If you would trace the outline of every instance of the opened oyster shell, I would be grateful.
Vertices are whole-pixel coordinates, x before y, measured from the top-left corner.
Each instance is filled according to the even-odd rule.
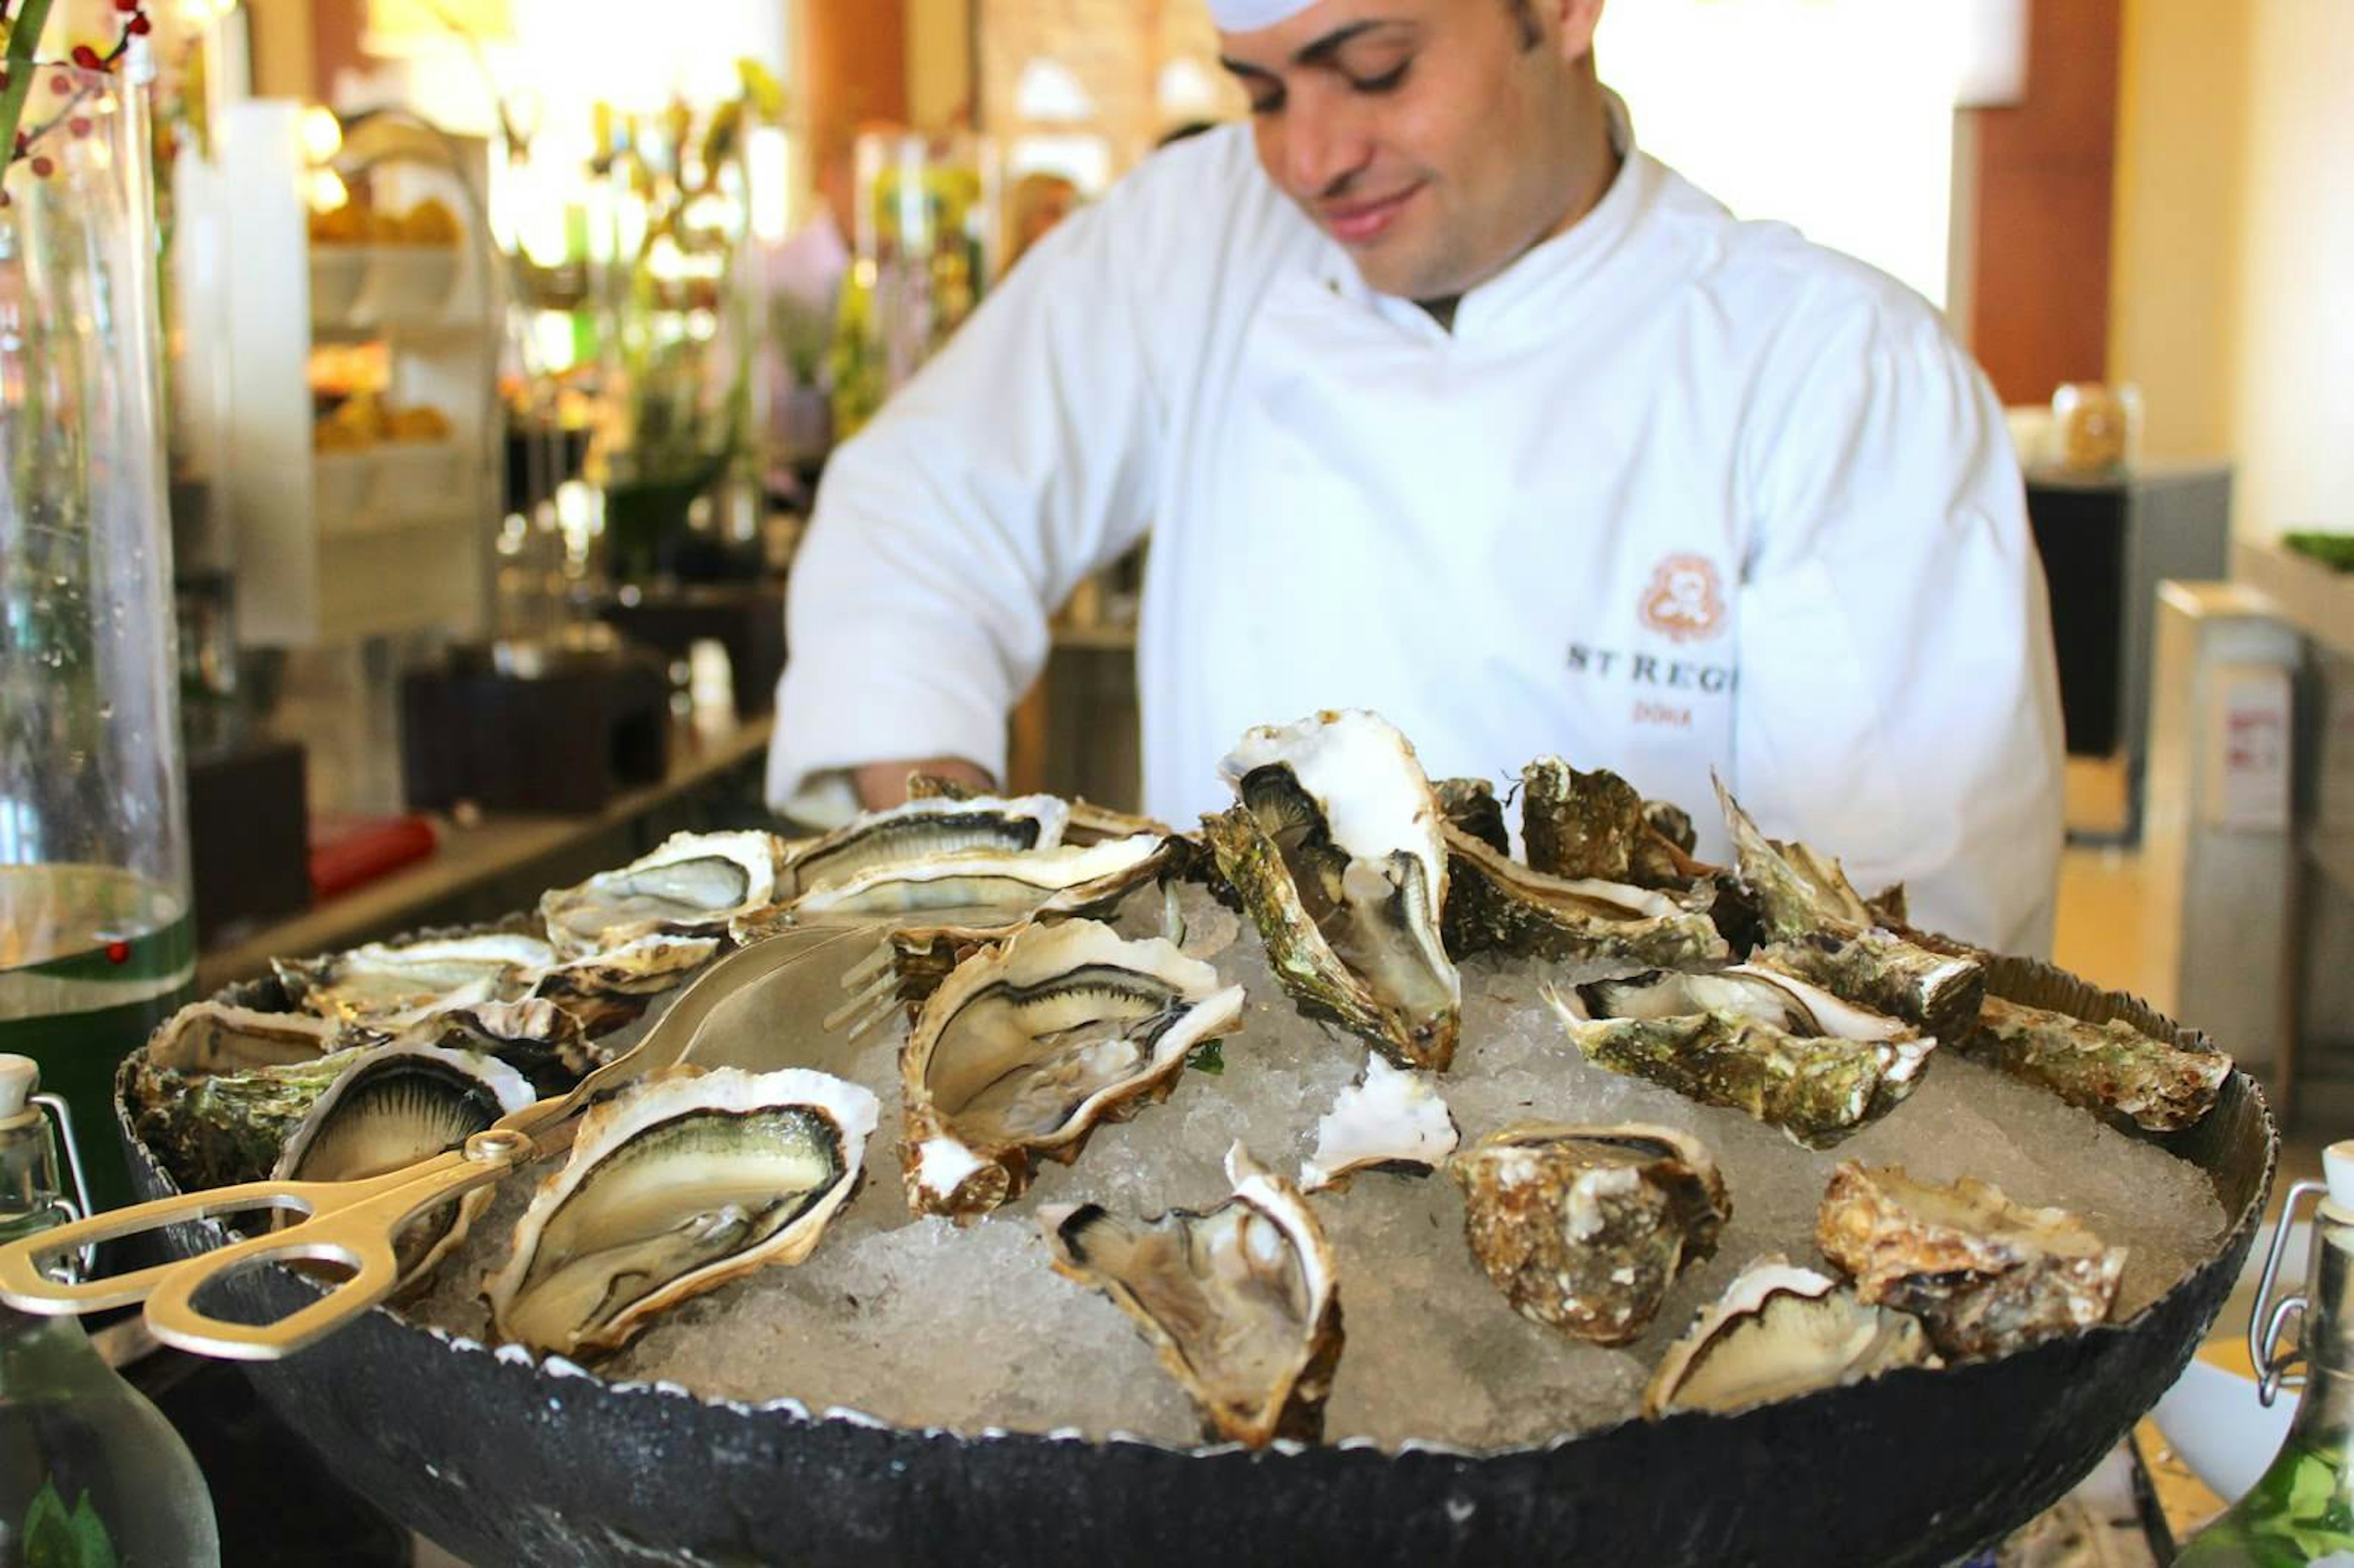
[[[506,998],[516,991],[515,977],[523,971],[546,968],[557,961],[553,947],[537,938],[507,931],[390,943],[374,943],[334,955],[305,960],[273,960],[272,966],[288,997],[301,1009],[332,1020],[359,1021],[384,1030],[397,1030],[433,1013]]]
[[[1953,1039],[1974,1018],[1984,991],[1983,966],[1967,953],[1935,950],[1883,927],[1882,918],[1851,885],[1840,863],[1800,843],[1769,840],[1718,779],[1716,791],[1736,850],[1741,881],[1755,903],[1766,938],[1775,945],[1764,959],[1874,1010],[1903,1017],[1939,1038]]]
[[[1433,789],[1446,822],[1507,858],[1511,853],[1511,841],[1503,809],[1492,785],[1484,779],[1458,778],[1434,781]]]
[[[1566,879],[1596,879],[1649,888],[1684,888],[1717,870],[1693,859],[1681,845],[1653,825],[1647,802],[1625,779],[1606,770],[1581,772],[1558,758],[1545,757],[1528,763],[1522,775],[1522,831],[1528,865],[1543,874]]]
[[[725,944],[719,937],[651,933],[523,977],[530,998],[551,1001],[579,1021],[584,1031],[592,1037],[620,1028],[642,1015],[653,998],[687,982],[719,954]]]
[[[1352,1174],[1367,1169],[1435,1170],[1444,1164],[1459,1142],[1459,1131],[1433,1078],[1392,1065],[1377,1054],[1370,1056],[1358,1082],[1341,1089],[1331,1109],[1318,1123],[1314,1153],[1302,1166],[1299,1185],[1308,1192],[1346,1187]]]
[[[1917,1319],[1888,1308],[1865,1305],[1836,1280],[1773,1255],[1751,1262],[1665,1355],[1645,1392],[1643,1411],[1649,1418],[1688,1409],[1725,1414],[1867,1378],[1895,1367],[1941,1365]]]
[[[275,1181],[357,1181],[402,1169],[462,1146],[468,1138],[540,1097],[522,1074],[490,1056],[424,1044],[390,1045],[362,1054],[332,1082],[289,1135],[270,1176]],[[485,1185],[407,1223],[394,1240],[402,1282],[415,1282],[457,1245],[493,1193]]]
[[[423,1045],[493,1057],[525,1075],[539,1097],[562,1094],[609,1059],[610,1053],[591,1043],[578,1018],[549,999],[531,998],[514,1001],[489,1002],[434,1014],[379,1038],[385,1046]]]
[[[1459,957],[1493,949],[1568,964],[1615,962],[1663,967],[1710,961],[1728,957],[1728,945],[1707,912],[1668,894],[1619,883],[1550,876],[1524,867],[1449,825],[1444,834],[1452,876],[1443,925],[1448,951]]]
[[[1743,1111],[1808,1148],[1829,1148],[1893,1109],[1915,1088],[1936,1043],[1900,1022],[1850,1005],[1818,987],[1755,965],[1708,974],[1657,974],[1563,991],[1547,985],[1544,992],[1574,1044],[1596,1065],[1649,1080],[1702,1103]]]
[[[1153,834],[1141,834],[1084,846],[1065,845],[1028,852],[974,850],[916,860],[897,860],[871,864],[799,897],[788,909],[741,921],[736,927],[738,941],[750,941],[806,916],[920,915],[951,911],[965,924],[1008,924],[1035,916],[1081,914],[1104,907],[1158,876],[1166,860],[1165,842]]]
[[[1203,822],[1220,872],[1239,895],[1262,936],[1275,973],[1303,1012],[1339,1022],[1402,1065],[1443,1071],[1452,1059],[1459,1021],[1461,982],[1445,948],[1438,926],[1448,886],[1438,804],[1405,737],[1374,714],[1323,713],[1295,725],[1251,730],[1220,768],[1241,803]]]
[[[1635,1123],[1609,1128],[1525,1123],[1490,1135],[1449,1161],[1448,1170],[1465,1193],[1467,1243],[1490,1280],[1522,1316],[1595,1344],[1620,1345],[1637,1339],[1656,1316],[1672,1282],[1686,1266],[1711,1257],[1732,1205],[1713,1160],[1698,1140],[1673,1129]]]
[[[1948,1356],[1997,1356],[2048,1337],[2104,1322],[2113,1307],[2126,1251],[2108,1246],[2076,1217],[2058,1208],[2032,1209],[2015,1203],[1994,1186],[1967,1177],[1949,1186],[1914,1181],[1899,1167],[1871,1169],[1848,1160],[1838,1167],[1825,1192],[1818,1220],[1818,1245],[1825,1256],[1854,1279],[1861,1301],[1887,1306],[1921,1319],[1938,1351]]]
[[[1204,1213],[1177,1210],[1139,1225],[1093,1205],[1044,1207],[1038,1215],[1057,1273],[1105,1294],[1139,1326],[1202,1414],[1204,1436],[1261,1447],[1278,1437],[1316,1442],[1344,1338],[1331,1250],[1308,1203],[1291,1184],[1260,1166],[1236,1143],[1225,1160],[1233,1197]]]
[[[309,1064],[349,1043],[337,1022],[308,1014],[261,1012],[207,1001],[184,1006],[159,1028],[147,1047],[147,1065],[154,1070],[193,1074],[227,1073],[264,1066]]]
[[[2219,1052],[2196,1050],[2152,1037],[2123,1021],[2096,1023],[1988,996],[1982,1003],[1976,1026],[1962,1037],[1965,1053],[1991,1063],[2008,1074],[2042,1086],[2070,1103],[2097,1112],[2114,1113],[2152,1131],[2175,1131],[2196,1126],[2211,1111],[2232,1069],[2232,1058]]]
[[[960,794],[913,799],[896,808],[862,814],[790,856],[779,896],[788,900],[838,886],[878,867],[936,860],[950,855],[971,853],[1020,854],[1055,848],[1062,843],[1070,811],[1062,800],[1044,795],[1013,798]]]
[[[607,950],[651,935],[716,936],[725,932],[731,919],[769,905],[775,899],[784,844],[771,834],[759,832],[674,834],[654,851],[620,869],[599,874],[577,886],[550,892],[541,900],[540,915],[559,958],[570,959]]]
[[[332,1083],[376,1047],[359,1046],[290,1063],[214,1072],[173,1070],[145,1057],[134,1059],[127,1100],[135,1134],[175,1176],[186,1190],[232,1185],[267,1179],[288,1139]]]
[[[485,1286],[496,1330],[539,1351],[580,1356],[613,1351],[675,1303],[763,1266],[799,1263],[817,1244],[827,1223],[854,1189],[878,1112],[875,1096],[855,1084],[801,1068],[757,1075],[732,1069],[673,1068],[653,1075],[586,1113],[565,1166],[543,1181],[517,1225],[508,1263]]]
[[[909,1203],[917,1212],[977,1216],[1026,1188],[1034,1157],[1072,1162],[1099,1122],[1123,1120],[1168,1094],[1193,1048],[1239,1026],[1244,993],[1240,987],[1221,987],[1214,968],[1186,958],[1165,940],[1128,941],[1097,921],[1078,920],[1029,928],[961,963],[928,1001],[900,1056],[907,1135],[902,1150]]]

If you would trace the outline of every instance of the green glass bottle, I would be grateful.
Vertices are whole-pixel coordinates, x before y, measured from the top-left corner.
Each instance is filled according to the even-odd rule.
[[[0,1568],[217,1568],[220,1559],[216,1520],[202,1473],[178,1434],[157,1408],[105,1362],[75,1317],[41,1318],[0,1308]],[[42,1107],[61,1104],[50,1096],[35,1097],[38,1069],[27,1057],[0,1054],[0,1245],[55,1225],[75,1213],[59,1186],[58,1144]]]
[[[2297,1568],[2309,1563],[2354,1568],[2354,1140],[2331,1145],[2325,1152],[2326,1183],[2299,1183],[2290,1191],[2265,1267],[2251,1326],[2251,1345],[2266,1404],[2288,1378],[2288,1367],[2298,1359],[2305,1363],[2302,1397],[2287,1438],[2272,1463],[2248,1492],[2191,1541],[2176,1561],[2178,1568]],[[2306,1293],[2268,1306],[2283,1245],[2301,1198],[2317,1195]],[[2283,1356],[2272,1349],[2280,1328],[2302,1305],[2297,1350]]]

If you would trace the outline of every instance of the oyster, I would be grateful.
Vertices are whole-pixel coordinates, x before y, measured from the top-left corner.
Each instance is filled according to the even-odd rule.
[[[485,1284],[497,1331],[536,1351],[576,1356],[618,1350],[667,1307],[763,1266],[799,1263],[816,1245],[829,1219],[853,1191],[877,1114],[875,1097],[857,1085],[801,1068],[756,1075],[732,1069],[671,1068],[652,1075],[586,1114],[564,1167],[543,1181],[516,1228],[507,1265]]]
[[[1541,874],[1570,880],[1595,879],[1651,888],[1681,888],[1713,874],[1716,869],[1693,860],[1685,848],[1653,825],[1647,802],[1624,779],[1609,771],[1581,772],[1556,757],[1532,760],[1522,774],[1522,830],[1528,865]]]
[[[2113,1112],[2150,1131],[2175,1131],[2196,1126],[2210,1112],[2232,1068],[2232,1058],[2219,1052],[2197,1050],[2151,1037],[2122,1021],[2095,1023],[1988,996],[1982,1004],[1976,1026],[1962,1038],[1965,1053],[1988,1061],[2009,1074],[2045,1086],[2068,1102],[2098,1112]]]
[[[719,937],[654,933],[524,976],[530,998],[553,1002],[578,1020],[589,1036],[609,1033],[640,1017],[654,997],[685,983],[718,955],[725,944]]]
[[[363,1180],[402,1169],[451,1150],[539,1097],[521,1074],[491,1057],[427,1045],[394,1045],[363,1053],[328,1086],[287,1139],[270,1176],[279,1181],[336,1181]],[[401,1279],[415,1282],[455,1245],[493,1193],[487,1185],[409,1221],[395,1238]]]
[[[1434,781],[1433,788],[1445,821],[1458,830],[1508,858],[1511,853],[1510,835],[1502,808],[1492,786],[1486,779],[1460,778]]]
[[[875,869],[977,853],[1014,856],[1061,845],[1070,811],[1063,800],[1044,794],[1015,799],[943,793],[911,800],[894,809],[865,813],[794,853],[785,867],[783,895],[788,899],[838,886]]]
[[[1999,1355],[2042,1339],[2103,1322],[2114,1303],[2126,1252],[2107,1246],[2077,1218],[2057,1208],[2031,1209],[2010,1202],[1998,1188],[1967,1177],[1950,1186],[1914,1181],[1898,1167],[1873,1170],[1845,1160],[1834,1171],[1819,1213],[1817,1241],[1824,1255],[1855,1279],[1859,1298],[1919,1317],[1939,1351],[1950,1357]]]
[[[1457,1148],[1460,1134],[1432,1078],[1396,1067],[1377,1054],[1369,1057],[1359,1081],[1341,1091],[1331,1111],[1319,1120],[1314,1154],[1302,1167],[1299,1183],[1303,1190],[1344,1189],[1354,1173],[1364,1169],[1437,1169]]]
[[[1447,950],[1458,956],[1494,949],[1569,964],[1603,961],[1663,966],[1722,959],[1729,954],[1728,945],[1707,912],[1663,893],[1618,883],[1554,877],[1522,866],[1449,825],[1443,835],[1453,869],[1444,924]]]
[[[1493,1283],[1522,1317],[1599,1345],[1621,1345],[1637,1338],[1656,1316],[1673,1280],[1687,1265],[1711,1257],[1732,1205],[1713,1160],[1700,1141],[1672,1129],[1638,1124],[1609,1128],[1528,1123],[1493,1133],[1454,1158],[1447,1168],[1465,1192],[1467,1244]]]
[[[1261,934],[1271,966],[1299,1007],[1312,1015],[1332,1018],[1402,1065],[1444,1071],[1453,1056],[1459,1020],[1460,981],[1442,943],[1439,923],[1448,887],[1438,805],[1406,739],[1375,714],[1323,713],[1288,727],[1252,729],[1220,767],[1241,803],[1203,821],[1220,872],[1239,895]]]
[[[776,895],[783,844],[772,835],[758,831],[702,834],[677,832],[650,853],[617,870],[599,874],[575,887],[548,892],[541,900],[540,915],[559,958],[570,959],[604,951],[651,935],[714,936],[725,931],[731,918],[770,904]]]
[[[345,1044],[338,1022],[307,1014],[260,1012],[207,1001],[184,1006],[161,1026],[147,1046],[147,1063],[154,1070],[204,1074],[231,1072],[260,1066],[307,1064]]]
[[[1204,1436],[1261,1447],[1278,1437],[1313,1442],[1321,1436],[1322,1412],[1344,1340],[1332,1253],[1310,1209],[1295,1187],[1255,1163],[1238,1143],[1225,1160],[1233,1197],[1204,1213],[1176,1210],[1141,1225],[1123,1220],[1095,1205],[1044,1207],[1038,1215],[1057,1273],[1102,1292],[1136,1322],[1203,1415]]]
[[[381,1038],[385,1045],[423,1045],[490,1056],[522,1073],[540,1097],[562,1094],[610,1058],[610,1053],[590,1043],[579,1020],[550,999],[534,998],[515,1001],[485,1003],[433,1014]]]
[[[1885,1308],[1867,1306],[1832,1278],[1771,1255],[1751,1262],[1665,1355],[1644,1393],[1644,1414],[1650,1418],[1684,1409],[1727,1413],[1872,1377],[1895,1367],[1941,1365],[1916,1319]]]
[[[1753,966],[1742,966],[1716,974],[1649,976],[1561,991],[1548,985],[1544,991],[1574,1044],[1597,1066],[1647,1079],[1703,1104],[1736,1109],[1780,1129],[1805,1148],[1828,1148],[1893,1109],[1915,1088],[1935,1043],[1897,1022],[1845,1004],[1823,991]]]
[[[288,997],[301,1009],[332,1019],[360,1021],[384,1029],[397,1029],[435,1012],[496,1000],[512,993],[514,978],[522,970],[542,969],[556,962],[554,948],[535,937],[504,932],[368,945],[340,954],[306,960],[273,960],[273,968]]]
[[[1024,853],[982,850],[872,864],[798,898],[788,911],[737,923],[737,940],[748,941],[810,916],[899,916],[952,911],[976,924],[988,916],[1006,925],[1034,915],[1079,914],[1104,906],[1158,876],[1164,860],[1164,840],[1145,833],[1086,846],[1067,845]]]
[[[267,1179],[289,1136],[334,1080],[376,1047],[360,1046],[297,1062],[216,1072],[186,1072],[159,1066],[143,1056],[133,1065],[126,1099],[134,1133],[176,1177],[185,1190],[226,1186]]]
[[[1245,993],[1240,987],[1221,987],[1215,970],[1158,938],[1131,942],[1096,921],[1032,927],[961,963],[928,1001],[901,1054],[907,1137],[902,1150],[909,1203],[917,1212],[977,1216],[1026,1188],[1034,1157],[1072,1162],[1098,1122],[1122,1119],[1167,1095],[1194,1047],[1238,1027]]]
[[[1967,952],[1935,949],[1882,927],[1882,918],[1850,882],[1839,862],[1802,844],[1768,839],[1718,780],[1716,790],[1736,849],[1741,880],[1755,903],[1766,938],[1776,945],[1758,959],[1800,976],[1866,1006],[1906,1019],[1940,1038],[1955,1039],[1974,1016],[1984,991],[1983,965]]]

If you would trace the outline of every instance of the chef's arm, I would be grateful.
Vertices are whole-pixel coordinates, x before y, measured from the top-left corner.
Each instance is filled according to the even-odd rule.
[[[861,809],[880,810],[901,804],[907,799],[910,776],[924,775],[986,794],[995,789],[995,780],[981,767],[960,758],[937,758],[866,764],[851,770],[851,779]]]
[[[1999,406],[1982,374],[1909,295],[1894,309],[1848,323],[1827,338],[1800,385],[1759,388],[1773,414],[1752,421],[1748,452],[1758,504],[1740,610],[1734,788],[1768,832],[1836,851],[1868,895],[1894,881],[1908,885],[1913,923],[2009,951],[2048,955],[2062,837],[2062,745],[2046,591],[2025,513],[2022,484]]]
[[[830,464],[788,588],[789,663],[781,682],[768,783],[773,807],[812,822],[904,791],[905,758],[956,758],[970,779],[1002,776],[1007,712],[1040,673],[1048,651],[1048,616],[1082,577],[1133,543],[1145,527],[1162,421],[1142,291],[1161,286],[1143,259],[1153,241],[1150,211],[1138,222],[1122,191],[1066,222],[1030,253],[949,343]]]

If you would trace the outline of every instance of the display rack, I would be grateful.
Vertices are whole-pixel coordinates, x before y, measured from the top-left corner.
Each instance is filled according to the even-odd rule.
[[[307,109],[292,101],[249,101],[228,110],[210,161],[183,159],[177,199],[187,242],[180,248],[181,285],[190,298],[216,287],[228,306],[190,323],[186,361],[213,367],[193,389],[192,414],[219,423],[220,497],[235,539],[240,640],[256,646],[315,647],[413,630],[476,635],[486,626],[502,451],[495,389],[502,319],[496,267],[482,234],[480,197],[487,173],[487,144],[385,117],[355,127],[333,162],[350,177],[366,167],[379,205],[398,208],[433,196],[459,219],[457,244],[312,244],[308,198],[316,173],[304,134]],[[448,421],[448,440],[386,442],[354,451],[314,451],[313,369],[320,348],[381,344],[391,407],[437,408]]]

